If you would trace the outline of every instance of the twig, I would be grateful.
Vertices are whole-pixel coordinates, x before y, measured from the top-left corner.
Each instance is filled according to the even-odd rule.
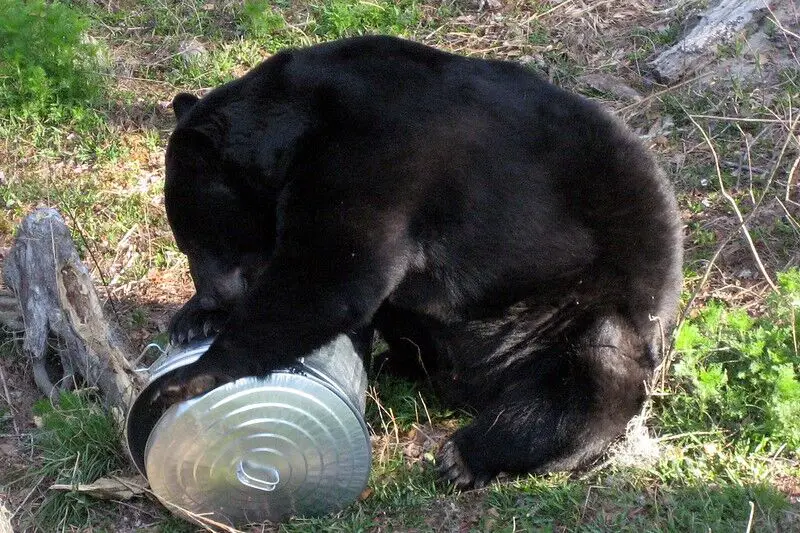
[[[778,289],[767,272],[756,249],[742,214],[738,207],[734,198],[730,195],[725,187],[721,172],[719,157],[707,133],[688,112],[687,115],[700,132],[712,153],[715,163],[715,168],[721,193],[725,199],[729,202],[740,224],[740,228],[747,241],[757,266],[767,282],[776,293]]]
[[[12,422],[14,431],[17,436],[20,434],[16,419],[14,415],[16,410],[12,402],[7,384],[5,373],[2,365],[0,365],[0,381],[2,381],[2,385],[5,398],[12,416]]]
[[[16,510],[12,514],[10,518],[13,519],[16,514],[23,509],[25,505],[30,498],[33,493],[37,490],[45,478],[45,476],[41,476],[38,482],[36,482],[19,505],[18,505]]]
[[[146,78],[116,74],[111,74],[107,73],[99,72],[100,75],[106,77],[114,79],[120,79],[138,81],[162,85],[164,85],[176,90],[179,90],[180,88],[169,82],[161,80]]]
[[[755,510],[754,502],[753,501],[749,501],[750,510],[748,522],[747,526],[746,531],[745,533],[750,533],[752,529],[753,522]]]
[[[162,500],[160,501],[177,514],[185,518],[188,518],[206,530],[215,533],[221,530],[230,533],[245,533],[240,530],[223,523],[215,521],[207,516],[194,513],[185,509],[178,505],[168,501]]]
[[[775,124],[781,124],[785,121],[781,119],[752,118],[746,117],[733,117],[716,115],[698,114],[693,114],[689,117],[723,121],[732,122],[762,123]]]
[[[650,389],[654,390],[660,379],[660,382],[659,390],[665,389],[666,377],[671,362],[669,356],[672,351],[667,351],[666,338],[664,331],[663,324],[660,317],[650,315],[648,319],[652,322],[656,322],[659,330],[660,338],[661,360],[658,366],[660,367],[655,374],[651,384],[649,384]]]
[[[790,199],[790,195],[791,187],[793,183],[794,179],[793,179],[797,171],[800,164],[800,155],[795,160],[793,164],[788,173],[786,190],[785,192],[785,196],[784,200],[787,201]]]
[[[788,220],[790,225],[794,231],[797,236],[800,236],[800,224],[792,215],[788,210],[785,204],[778,198],[776,198],[777,201],[782,208]],[[788,200],[787,203],[795,203],[790,200]]]
[[[669,92],[673,91],[686,85],[700,80],[711,75],[714,72],[708,71],[692,78],[652,94],[638,101],[623,107],[616,111],[619,114],[644,104]]]
[[[657,442],[666,442],[680,439],[685,437],[704,436],[708,436],[717,435],[717,432],[711,431],[694,431],[690,432],[686,432],[678,434],[674,434],[656,438]]]
[[[564,1],[541,13],[537,13],[530,17],[525,23],[528,24],[531,22],[538,20],[547,16],[557,10],[574,1],[575,0],[564,0]]]
[[[431,426],[433,425],[431,417],[428,408],[424,399],[421,393],[421,391],[418,391],[418,394],[422,403],[426,416],[429,425]]]
[[[750,140],[747,135],[744,131],[739,123],[736,123],[735,125],[746,144],[747,166],[749,178],[749,192],[751,201],[754,206],[756,202],[755,195],[753,191],[753,176],[752,155],[751,145]],[[737,180],[737,187],[738,185],[738,178]]]

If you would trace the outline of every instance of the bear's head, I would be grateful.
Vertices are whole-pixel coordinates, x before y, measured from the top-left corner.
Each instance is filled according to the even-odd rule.
[[[166,153],[165,205],[170,226],[180,250],[187,255],[197,294],[206,309],[229,309],[268,261],[274,247],[276,235],[276,207],[297,142],[307,129],[308,119],[295,102],[290,101],[275,72],[286,59],[279,54],[243,78],[217,88],[202,98],[186,93],[177,94],[172,103],[178,124],[169,140]]]

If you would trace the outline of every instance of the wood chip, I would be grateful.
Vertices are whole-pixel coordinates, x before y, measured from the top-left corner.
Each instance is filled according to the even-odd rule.
[[[128,500],[145,493],[147,485],[145,480],[139,476],[128,478],[100,478],[92,483],[72,485],[73,484],[54,484],[49,487],[50,490],[72,491],[82,493],[97,499],[106,500]]]

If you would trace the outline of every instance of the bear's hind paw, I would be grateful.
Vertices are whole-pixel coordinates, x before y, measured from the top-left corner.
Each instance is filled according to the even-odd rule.
[[[486,474],[477,474],[473,472],[464,459],[457,446],[452,440],[447,440],[441,447],[437,455],[436,462],[436,467],[439,475],[459,490],[480,489],[489,484],[493,476]]]

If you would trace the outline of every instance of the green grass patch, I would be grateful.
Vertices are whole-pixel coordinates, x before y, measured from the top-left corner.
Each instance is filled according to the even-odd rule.
[[[282,6],[278,3],[267,0],[247,0],[243,4],[239,14],[239,18],[242,25],[249,35],[258,39],[268,39],[282,34],[287,31],[287,22],[281,10]]]
[[[67,392],[61,394],[56,404],[44,399],[35,404],[33,413],[41,418],[41,427],[35,432],[33,442],[34,450],[41,458],[36,474],[52,482],[74,484],[91,482],[125,466],[126,460],[120,445],[120,432],[111,416],[94,400],[88,390],[75,393]],[[35,521],[45,531],[59,530],[66,526],[80,526],[90,524],[104,509],[103,504],[77,492],[47,491],[43,502],[35,512]]]
[[[91,18],[109,26],[142,28],[149,35],[164,37],[178,35],[220,39],[235,36],[235,26],[232,15],[238,2],[223,3],[204,0],[141,0],[136,2],[107,5],[103,3],[87,2],[81,7]]]
[[[172,71],[167,74],[172,84],[178,86],[197,89],[216,86],[231,80],[245,71],[255,66],[269,55],[288,47],[297,47],[340,38],[366,34],[383,34],[408,36],[420,25],[422,13],[416,0],[385,1],[347,0],[327,0],[321,3],[309,5],[304,13],[307,20],[301,24],[293,20],[299,17],[297,11],[284,3],[264,0],[248,0],[235,10],[234,20],[243,33],[241,38],[230,38],[193,58],[186,58],[179,55],[172,59]]]
[[[417,465],[401,465],[403,459],[397,458],[397,468],[390,468],[392,461],[375,467],[370,484],[373,492],[365,499],[335,516],[312,519],[295,518],[279,528],[284,532],[321,531],[491,531],[508,532],[519,531],[630,532],[670,532],[745,531],[752,511],[753,531],[776,531],[791,523],[787,498],[773,487],[759,482],[736,483],[730,480],[683,480],[666,484],[652,471],[634,469],[608,469],[586,480],[575,479],[565,474],[545,476],[529,476],[493,485],[482,491],[458,493],[438,481],[432,469]]]
[[[435,423],[454,419],[459,417],[462,421],[466,420],[466,413],[447,408],[441,402],[428,384],[417,382],[412,382],[392,376],[381,376],[372,382],[372,390],[368,398],[365,416],[367,423],[371,425],[376,433],[393,431],[396,425],[399,431],[409,431],[416,424]]]
[[[268,53],[276,51],[266,49],[263,43],[252,40],[244,40],[240,39],[225,43],[214,49],[190,58],[186,58],[179,56],[174,57],[172,61],[173,69],[167,74],[170,82],[176,86],[191,90],[215,87],[232,80],[245,71],[254,67],[266,58]]]
[[[633,49],[628,53],[628,60],[634,62],[646,60],[654,53],[671,45],[679,38],[682,30],[682,25],[676,22],[674,22],[668,26],[660,29],[635,28],[632,33],[631,37],[633,45]]]

